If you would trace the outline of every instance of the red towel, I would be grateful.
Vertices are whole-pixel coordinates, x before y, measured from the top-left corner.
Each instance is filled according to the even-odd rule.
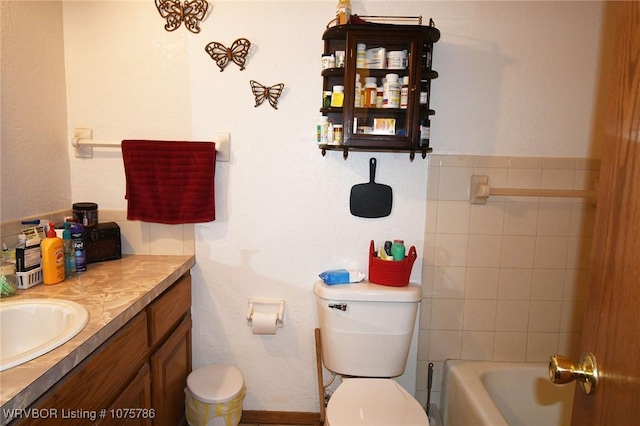
[[[215,170],[215,144],[211,142],[183,142],[165,141],[123,140],[121,145],[126,179],[126,192],[125,197],[128,201],[127,219],[169,224],[175,224],[209,222],[215,220],[214,174]]]

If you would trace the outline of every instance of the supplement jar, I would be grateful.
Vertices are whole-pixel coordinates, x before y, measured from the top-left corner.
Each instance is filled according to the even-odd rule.
[[[343,142],[343,125],[337,124],[335,125],[334,126],[334,143],[337,144],[342,144]]]
[[[85,227],[94,227],[98,225],[98,206],[96,203],[88,202],[82,202],[80,203],[75,203],[72,205],[73,211],[73,218],[74,222],[82,224]]]

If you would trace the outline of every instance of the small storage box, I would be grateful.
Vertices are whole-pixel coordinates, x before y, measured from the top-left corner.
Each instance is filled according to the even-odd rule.
[[[370,244],[369,261],[369,280],[371,283],[397,287],[408,286],[413,265],[417,257],[416,249],[412,245],[403,261],[389,261],[378,258],[375,251],[374,241],[372,240]]]
[[[121,259],[121,236],[119,226],[114,222],[106,222],[100,223],[96,226],[92,228],[86,228],[83,232],[84,245],[86,252],[87,264],[117,259]]]

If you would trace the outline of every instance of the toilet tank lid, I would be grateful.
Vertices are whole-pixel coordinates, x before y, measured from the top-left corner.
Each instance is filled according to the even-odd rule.
[[[403,287],[394,287],[375,284],[365,281],[358,283],[354,283],[334,285],[327,285],[322,281],[318,281],[314,284],[313,291],[319,298],[330,300],[362,301],[397,302],[418,302],[422,299],[421,287],[415,284],[411,284]]]

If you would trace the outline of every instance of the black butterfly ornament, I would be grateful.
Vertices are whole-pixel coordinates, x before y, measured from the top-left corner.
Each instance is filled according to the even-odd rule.
[[[244,70],[247,56],[251,46],[251,42],[245,38],[240,38],[235,40],[229,48],[218,42],[211,42],[205,46],[205,50],[216,63],[222,73],[230,60],[239,66],[240,70]]]
[[[184,0],[182,3],[181,0],[155,0],[156,7],[161,16],[166,20],[165,30],[171,32],[179,28],[183,21],[186,28],[193,33],[200,33],[199,23],[205,17],[208,7],[208,2],[205,0]]]
[[[263,103],[265,99],[268,100],[269,104],[275,109],[277,109],[277,103],[280,96],[284,88],[284,83],[279,83],[272,86],[265,86],[254,80],[250,80],[251,87],[255,98],[255,107],[257,107]]]

